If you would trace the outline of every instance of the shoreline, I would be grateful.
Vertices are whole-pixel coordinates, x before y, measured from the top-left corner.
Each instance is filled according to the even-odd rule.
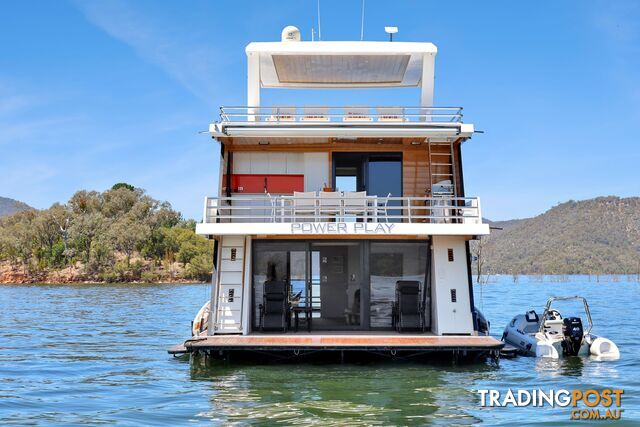
[[[539,283],[544,282],[563,283],[578,279],[588,283],[613,282],[640,283],[640,275],[624,273],[608,273],[596,274],[592,273],[558,274],[537,273],[533,274],[518,274],[501,273],[483,275],[479,283],[474,275],[471,283],[476,286],[503,281],[507,278],[515,285],[522,283]],[[210,285],[211,281],[198,281],[181,278],[162,278],[152,281],[133,280],[127,281],[107,281],[95,279],[79,280],[59,280],[60,276],[53,275],[49,276],[16,274],[14,278],[19,280],[0,280],[0,286],[23,285],[141,285],[164,284],[189,284],[200,285],[205,284]]]
[[[138,282],[134,281],[126,282],[111,282],[89,281],[63,282],[0,282],[0,286],[18,286],[25,285],[48,286],[58,286],[81,285],[140,285],[144,286],[149,285],[210,285],[210,282],[200,282],[190,281],[176,280],[174,281]]]
[[[161,274],[151,280],[134,280],[106,280],[102,279],[96,275],[85,275],[76,271],[56,271],[36,273],[27,273],[15,271],[0,271],[0,285],[38,284],[45,285],[89,284],[145,284],[149,283],[156,284],[196,284],[209,283],[209,281],[201,281],[179,277],[173,277],[169,274]]]
[[[50,284],[55,285],[78,284],[110,284],[125,283],[129,284],[160,283],[170,284],[175,283],[183,284],[198,283],[210,283],[210,280],[202,280],[202,278],[184,278],[184,268],[175,263],[170,269],[165,266],[152,266],[149,261],[142,265],[142,269],[135,274],[131,270],[122,274],[109,276],[98,273],[90,273],[86,271],[85,265],[80,263],[61,269],[46,269],[38,271],[30,271],[24,268],[13,266],[6,262],[0,262],[0,285],[7,284]]]

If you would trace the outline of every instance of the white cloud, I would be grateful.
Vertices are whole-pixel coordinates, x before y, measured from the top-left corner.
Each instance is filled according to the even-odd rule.
[[[50,137],[54,132],[58,135],[68,132],[84,124],[84,117],[78,114],[66,115],[56,113],[49,110],[39,111],[39,107],[48,107],[48,101],[45,97],[36,95],[27,91],[21,92],[17,89],[20,85],[14,83],[11,91],[8,86],[0,81],[0,146],[7,146],[11,144],[20,144],[26,142],[34,146],[44,144],[50,144],[54,139]]]
[[[195,96],[209,104],[213,100],[214,93],[215,71],[221,64],[215,59],[219,57],[210,40],[205,44],[193,39],[187,39],[186,35],[170,31],[170,27],[154,21],[152,17],[147,14],[139,13],[131,7],[131,4],[120,1],[77,1],[78,5],[88,20],[114,38],[128,45],[143,59],[158,66]]]

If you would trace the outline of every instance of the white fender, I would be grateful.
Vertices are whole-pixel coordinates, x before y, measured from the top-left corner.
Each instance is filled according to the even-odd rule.
[[[192,332],[192,336],[196,337],[204,335],[207,335],[207,331],[208,327],[210,311],[210,302],[206,302],[198,312],[195,317],[193,321]]]
[[[589,350],[591,355],[604,358],[611,359],[617,359],[621,356],[618,348],[615,343],[608,339],[603,337],[599,337],[594,340],[590,346]]]
[[[551,343],[547,342],[538,342],[536,349],[536,357],[542,357],[549,358],[558,359],[559,357],[558,351],[556,349]]]

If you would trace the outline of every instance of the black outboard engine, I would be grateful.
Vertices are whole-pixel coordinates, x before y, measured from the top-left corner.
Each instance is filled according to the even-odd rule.
[[[581,346],[584,333],[581,319],[578,317],[568,317],[563,319],[563,339],[562,343],[563,353],[564,356],[577,356]]]

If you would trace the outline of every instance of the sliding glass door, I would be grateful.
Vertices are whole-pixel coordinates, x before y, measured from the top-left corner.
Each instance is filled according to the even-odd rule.
[[[362,243],[356,241],[348,242],[315,242],[310,244],[310,256],[311,293],[313,304],[313,330],[323,330],[361,329],[362,308],[361,299],[363,283],[361,249]]]
[[[260,328],[260,305],[264,305],[266,284],[276,281],[286,283],[287,297],[292,317],[307,320],[307,313],[311,319],[310,325],[302,325],[303,330],[309,326],[313,330],[329,330],[358,329],[362,327],[362,288],[364,284],[362,268],[363,262],[361,247],[363,243],[357,241],[325,242],[255,241],[253,259],[253,330]]]
[[[402,153],[346,153],[334,152],[332,156],[333,160],[333,186],[336,191],[366,191],[367,195],[384,198],[389,197],[402,197]],[[389,215],[396,216],[400,215],[400,209],[389,210]],[[388,206],[400,206],[400,201],[391,201]],[[389,221],[397,222],[391,219]]]
[[[287,303],[297,295],[301,300],[307,296],[307,246],[306,242],[274,241],[256,241],[254,244],[252,270],[253,286],[252,321],[253,329],[257,330],[260,326],[260,306],[265,304],[265,286],[271,282],[285,282]]]
[[[393,306],[396,301],[396,288],[398,281],[409,281],[416,282],[420,290],[420,295],[425,312],[425,322],[428,329],[430,325],[430,311],[431,297],[430,280],[427,274],[429,266],[429,251],[427,242],[421,241],[416,242],[404,241],[375,241],[370,243],[370,247],[368,265],[370,285],[370,326],[374,329],[386,329],[392,327],[392,312]]]
[[[260,305],[265,305],[265,288],[274,282],[284,283],[286,288],[286,318],[288,330],[295,329],[295,317],[301,322],[299,330],[323,331],[372,329],[391,330],[393,305],[397,303],[396,287],[399,281],[415,281],[420,291],[421,303],[425,310],[425,322],[428,330],[430,326],[431,299],[430,276],[430,253],[427,241],[367,240],[317,241],[281,241],[255,240],[253,246],[252,269],[253,284],[252,319],[253,331],[260,328]]]

